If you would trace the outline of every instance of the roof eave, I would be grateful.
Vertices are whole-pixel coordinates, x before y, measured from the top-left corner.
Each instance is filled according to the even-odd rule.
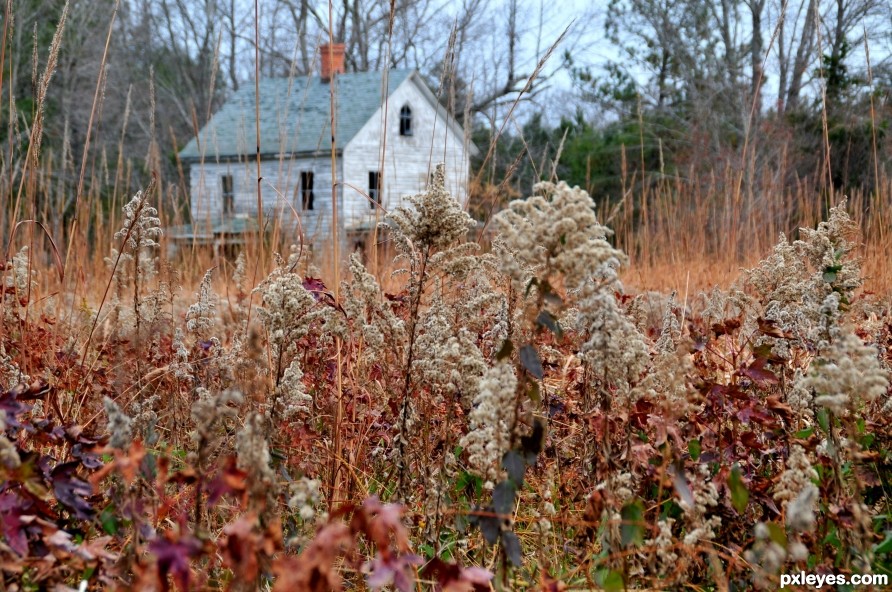
[[[224,154],[226,155],[200,156],[180,156],[180,161],[184,164],[193,164],[197,163],[210,164],[250,161],[256,160],[256,154]],[[331,150],[315,150],[311,151],[305,151],[281,153],[260,153],[260,160],[264,161],[294,158],[330,158],[331,154]],[[335,155],[339,157],[343,155],[343,148],[336,148]]]

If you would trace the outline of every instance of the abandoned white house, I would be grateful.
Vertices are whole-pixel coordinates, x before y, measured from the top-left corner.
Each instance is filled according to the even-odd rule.
[[[435,164],[445,162],[448,188],[460,200],[466,195],[470,156],[477,152],[462,128],[436,98],[417,71],[405,69],[376,72],[344,73],[343,45],[332,45],[333,59],[329,60],[329,49],[323,46],[321,75],[276,79],[262,79],[259,83],[259,142],[262,207],[267,218],[279,217],[283,229],[302,229],[305,242],[322,248],[330,241],[332,220],[331,90],[335,98],[335,178],[341,236],[370,227],[379,203],[388,211],[406,196],[423,191]],[[180,160],[189,167],[191,214],[190,236],[205,241],[246,231],[257,217],[257,151],[254,84],[246,84],[234,93],[180,153]]]

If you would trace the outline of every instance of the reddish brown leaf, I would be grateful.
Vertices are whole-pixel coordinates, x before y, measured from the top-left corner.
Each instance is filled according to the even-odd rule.
[[[169,531],[161,538],[156,539],[149,544],[149,551],[156,556],[158,576],[161,583],[162,592],[169,591],[168,576],[172,577],[178,589],[185,591],[190,589],[191,574],[190,565],[190,560],[198,557],[202,554],[203,548],[202,542],[189,534],[178,536]]]
[[[224,559],[225,565],[231,569],[238,580],[247,583],[253,582],[259,573],[259,566],[258,555],[261,551],[261,536],[254,530],[257,525],[257,518],[252,513],[241,517],[224,528],[222,538],[218,544]]]
[[[759,442],[758,437],[755,432],[751,431],[747,431],[740,435],[740,442],[745,446],[752,449],[759,450],[763,450],[764,446]]]
[[[247,481],[248,473],[238,468],[236,459],[233,455],[226,459],[226,465],[222,471],[216,475],[214,479],[207,485],[208,499],[208,504],[213,507],[223,496],[228,495],[238,498],[243,497],[247,490]]]
[[[740,373],[754,381],[754,382],[763,386],[768,385],[774,385],[779,383],[777,376],[772,372],[764,368],[766,360],[762,358],[758,358],[746,367],[741,369]]]

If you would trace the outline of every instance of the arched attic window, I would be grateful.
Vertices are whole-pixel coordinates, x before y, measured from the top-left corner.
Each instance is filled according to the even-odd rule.
[[[400,111],[400,136],[413,136],[412,117],[412,111],[408,104],[405,104]]]

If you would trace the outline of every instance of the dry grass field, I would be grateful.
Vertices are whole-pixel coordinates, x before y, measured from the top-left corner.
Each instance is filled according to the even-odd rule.
[[[171,241],[165,230],[189,222],[184,202],[185,177],[149,171],[138,194],[125,190],[141,173],[126,154],[92,154],[81,163],[40,148],[42,114],[26,131],[0,179],[0,501],[0,589],[7,590],[549,590],[774,590],[789,573],[892,575],[892,266],[892,182],[886,178],[873,193],[750,185],[733,169],[696,182],[679,174],[644,188],[632,182],[620,201],[608,202],[554,179],[494,209],[484,234],[435,173],[427,190],[386,214],[365,251],[337,258],[330,252],[312,259],[293,237],[287,216],[233,254]],[[70,195],[52,185],[60,170],[77,181],[73,209],[62,215]]]
[[[436,182],[411,208],[391,212],[380,232],[377,278],[354,255],[338,284],[295,250],[280,256],[255,244],[233,260],[187,251],[168,261],[155,184],[83,230],[106,247],[104,258],[74,238],[65,263],[40,218],[25,218],[12,236],[13,249],[3,272],[2,397],[3,578],[8,589],[78,588],[176,589],[473,589],[774,588],[783,572],[889,573],[889,372],[892,333],[881,230],[859,201],[841,202],[823,221],[770,248],[754,241],[748,270],[738,257],[695,258],[713,237],[704,231],[693,244],[660,228],[709,224],[665,203],[649,234],[626,228],[613,235],[596,218],[597,204],[582,190],[546,183],[494,216],[495,236],[486,251],[467,239],[471,220]]]

